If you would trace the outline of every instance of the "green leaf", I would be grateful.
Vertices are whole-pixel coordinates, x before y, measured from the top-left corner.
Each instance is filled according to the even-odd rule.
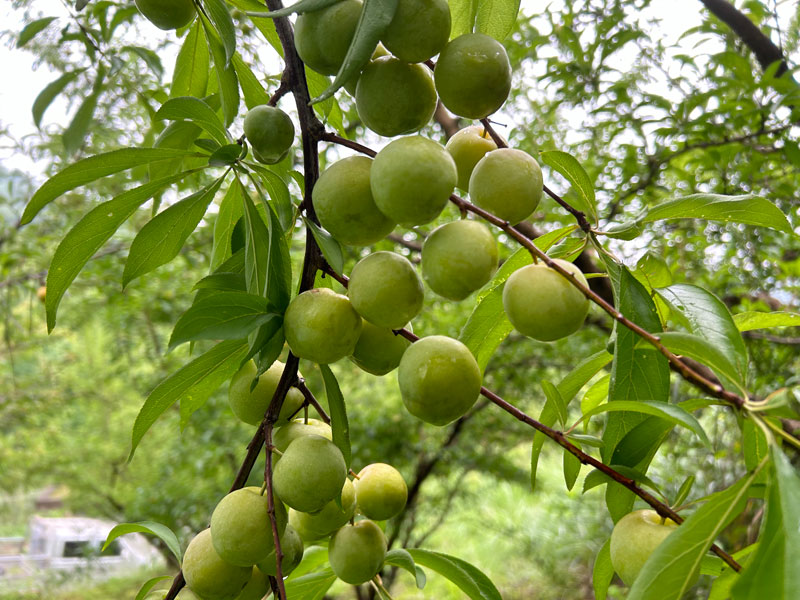
[[[97,206],[84,216],[63,238],[56,250],[47,273],[47,295],[45,301],[48,331],[52,331],[55,326],[57,310],[64,293],[84,266],[124,222],[134,214],[138,207],[166,187],[190,175],[192,170],[139,186]]]
[[[643,398],[653,401],[668,401],[670,385],[669,362],[657,350],[646,347],[637,347],[640,336],[616,322],[615,327],[616,337],[609,389],[609,402],[620,401],[633,401]],[[642,284],[623,266],[606,256],[602,255],[609,273],[615,297],[616,308],[631,320],[652,333],[659,333],[662,329],[661,322],[652,299]],[[606,444],[602,453],[604,461],[608,462],[620,440],[630,431],[645,419],[641,414],[614,413],[609,416],[603,438]]]
[[[745,465],[748,470],[755,469],[767,455],[769,452],[769,445],[765,433],[755,422],[752,418],[746,418],[741,421],[742,433],[742,448],[744,456]]]
[[[673,502],[672,501],[672,506],[678,507],[682,505],[684,501],[688,498],[689,493],[690,493],[695,481],[695,475],[689,475],[684,481],[680,487],[678,492]]]
[[[610,375],[605,375],[592,385],[586,392],[581,400],[581,412],[584,413],[589,411],[603,403],[608,397],[609,391]]]
[[[214,65],[221,102],[223,118],[225,126],[230,126],[238,114],[240,101],[238,80],[235,69],[228,61],[225,48],[213,29],[208,24],[204,18],[203,22],[209,49],[213,58]]]
[[[409,553],[417,564],[435,571],[456,585],[472,600],[502,600],[500,593],[486,575],[472,565],[461,559],[441,553],[422,549],[408,549]]]
[[[302,14],[308,12],[313,12],[327,7],[341,0],[301,0],[289,6],[275,11],[263,12],[248,12],[247,14],[251,16],[275,18],[287,16],[294,14]]]
[[[163,66],[160,58],[156,52],[148,48],[132,45],[122,46],[120,50],[134,54],[143,60],[147,66],[151,69],[158,79],[161,79],[163,72]]]
[[[398,548],[390,550],[385,556],[384,563],[402,568],[410,573],[415,579],[416,585],[418,589],[423,589],[426,584],[426,576],[424,571],[415,564],[414,560],[407,550]]]
[[[67,167],[44,183],[34,194],[27,206],[20,221],[22,225],[29,223],[45,206],[66,192],[106,176],[128,169],[160,160],[184,157],[195,154],[182,150],[147,148],[127,148],[86,158]]]
[[[178,54],[175,64],[170,92],[170,98],[189,96],[200,98],[206,95],[210,65],[209,51],[204,33],[199,19],[197,19],[187,35]]]
[[[152,219],[141,229],[132,242],[123,273],[123,287],[136,278],[141,276],[172,260],[179,253],[185,242],[203,218],[207,208],[222,184],[223,178],[219,178],[204,189],[170,206]]]
[[[72,155],[80,149],[85,139],[92,121],[99,97],[103,90],[103,85],[106,74],[106,69],[102,65],[98,67],[97,76],[93,85],[92,93],[86,96],[73,117],[69,125],[63,132],[62,137],[65,151],[68,155]]]
[[[214,226],[214,239],[211,254],[211,267],[212,271],[221,265],[232,254],[231,243],[233,232],[237,222],[242,216],[243,204],[240,196],[241,190],[240,185],[230,185],[224,197],[220,203]]]
[[[197,98],[187,96],[173,98],[164,103],[155,115],[155,119],[165,119],[179,121],[185,120],[199,126],[209,133],[219,144],[224,146],[230,142],[230,136],[214,111],[204,101]]]
[[[649,558],[640,572],[629,593],[628,600],[679,600],[694,582],[704,556],[720,533],[744,508],[748,497],[748,490],[757,475],[757,471],[743,478],[723,492],[715,496],[690,516],[660,544]]]
[[[197,301],[179,318],[173,330],[168,347],[172,349],[185,342],[206,339],[243,339],[253,330],[267,322],[274,319],[280,320],[282,316],[270,311],[269,303],[264,297],[239,291],[224,291]]]
[[[748,358],[744,341],[726,305],[714,295],[701,287],[685,284],[676,284],[666,287],[657,289],[656,293],[668,303],[675,314],[680,315],[688,325],[690,331],[706,340],[729,360],[737,372],[736,381],[743,385],[746,379]]]
[[[333,443],[342,451],[348,469],[350,468],[351,460],[351,448],[349,432],[349,424],[344,400],[337,381],[333,373],[328,365],[319,365],[323,377],[330,413]]]
[[[256,165],[253,169],[264,186],[272,202],[272,206],[277,214],[283,231],[288,231],[293,227],[295,218],[295,208],[291,201],[291,197],[287,183],[279,174],[271,170],[260,165]],[[302,189],[303,185],[298,182],[298,186]]]
[[[330,86],[320,95],[312,100],[312,105],[328,98],[360,72],[370,59],[378,43],[386,29],[391,22],[397,8],[398,0],[364,0],[360,17],[352,40],[339,71]]]
[[[598,553],[593,567],[592,578],[592,583],[595,596],[595,600],[605,600],[607,596],[608,588],[614,576],[614,570],[611,563],[610,546],[610,538],[603,545]]]
[[[476,31],[489,35],[499,41],[502,42],[513,29],[516,21],[520,5],[520,0],[478,0]]]
[[[571,491],[574,486],[581,469],[581,464],[578,458],[566,450],[563,451],[563,471],[566,487],[568,491]]]
[[[286,581],[285,587],[288,598],[292,600],[323,600],[326,594],[329,589],[338,578],[329,567],[324,570],[307,574],[297,578],[292,578]]]
[[[770,312],[754,312],[748,312],[740,313],[733,316],[734,322],[741,332],[774,327],[781,327],[800,326],[800,313],[795,313],[782,311]]]
[[[209,17],[222,41],[225,52],[226,61],[225,66],[229,66],[232,58],[236,50],[236,36],[235,27],[230,13],[226,4],[221,0],[202,0]]]
[[[712,194],[695,194],[655,205],[638,218],[636,222],[647,223],[662,220],[685,218],[702,219],[767,227],[786,233],[792,234],[793,230],[782,211],[765,198],[753,195],[727,196]]]
[[[223,290],[227,291],[232,290],[246,292],[246,283],[243,273],[223,272],[216,272],[207,276],[198,281],[192,288],[196,290],[200,289]]]
[[[57,17],[46,17],[34,21],[26,25],[20,33],[17,42],[16,47],[21,48],[27,44],[31,40],[39,33],[45,29],[50,23],[57,19]]]
[[[593,409],[582,416],[579,422],[586,420],[598,414],[606,412],[633,412],[646,414],[658,417],[690,430],[698,436],[706,447],[711,448],[711,443],[702,427],[696,418],[678,405],[659,402],[641,400],[639,401],[615,401],[604,404]]]
[[[722,379],[723,383],[730,382],[744,394],[745,388],[744,383],[741,379],[736,365],[732,363],[719,347],[703,338],[698,336],[681,332],[664,332],[658,336],[662,344],[675,354],[687,356],[704,364],[713,369],[718,376]]]
[[[78,70],[66,73],[46,86],[37,96],[32,106],[32,113],[34,122],[37,128],[41,126],[41,120],[47,108],[51,105],[53,101],[66,87],[70,83],[86,70],[84,69],[78,69]]]
[[[158,576],[150,579],[145,582],[141,587],[136,596],[134,600],[144,600],[150,590],[158,583],[173,578],[169,575],[164,576]]]
[[[461,331],[458,339],[467,346],[475,357],[482,372],[484,371],[494,353],[501,343],[512,331],[513,327],[505,314],[502,299],[502,286],[497,286],[482,298],[478,302]]]
[[[541,161],[555,170],[568,180],[575,195],[572,200],[573,206],[584,213],[596,223],[598,218],[597,213],[595,192],[593,183],[579,161],[569,154],[561,151],[545,151],[540,153]],[[514,9],[514,18],[518,9],[518,1]],[[479,13],[479,29],[480,27],[480,11]]]
[[[777,600],[788,600],[795,598],[800,587],[800,504],[800,479],[796,470],[776,444],[770,448],[775,471],[770,482],[766,512],[759,538],[759,545],[752,560],[732,588],[732,600],[759,600],[766,598]]]
[[[451,15],[451,29],[450,38],[453,39],[465,33],[472,33],[477,15],[479,0],[449,0]]]
[[[240,341],[225,341],[216,345],[212,349],[196,358],[158,384],[148,396],[137,416],[132,430],[132,445],[128,460],[131,460],[138,444],[152,425],[174,402],[186,400],[196,403],[202,403],[224,382],[231,378],[240,366],[241,360],[247,350],[247,345]]]
[[[222,146],[213,152],[208,161],[209,166],[234,166],[237,162],[239,160],[243,158],[243,154],[246,154],[246,147],[235,143],[233,144],[227,144]]]
[[[311,232],[325,259],[333,270],[340,275],[343,274],[344,264],[344,259],[341,244],[328,233],[311,220],[304,218],[304,222]]]
[[[561,395],[557,388],[551,383],[549,381],[543,380],[541,384],[546,397],[549,402],[552,402],[557,411],[559,421],[562,426],[566,426],[568,415],[567,403]]]
[[[246,107],[250,109],[260,105],[266,104],[270,101],[270,96],[266,91],[247,63],[242,58],[237,52],[233,57],[232,63],[235,71],[238,77],[239,83],[243,94]]]
[[[180,565],[182,556],[180,550],[180,545],[176,536],[168,527],[162,524],[150,521],[145,521],[136,523],[125,523],[117,525],[110,531],[102,548],[102,552],[117,538],[123,535],[131,533],[145,533],[153,535],[162,540]]]

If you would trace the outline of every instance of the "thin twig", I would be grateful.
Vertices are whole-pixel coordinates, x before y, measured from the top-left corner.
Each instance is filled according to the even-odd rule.
[[[304,380],[300,379],[295,386],[303,395],[308,404],[314,407],[321,419],[327,424],[331,423],[330,417],[310,390],[306,385]]]

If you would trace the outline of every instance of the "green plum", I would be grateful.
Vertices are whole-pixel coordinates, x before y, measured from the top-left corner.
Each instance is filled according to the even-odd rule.
[[[251,566],[237,566],[225,561],[217,554],[212,543],[212,537],[210,529],[205,529],[196,535],[189,544],[184,554],[182,570],[188,588],[205,600],[234,600],[240,593],[251,578],[252,570]]]
[[[422,225],[435,219],[443,210],[453,192],[457,179],[457,169],[452,157],[440,144],[420,136],[409,136],[392,141],[379,152],[373,162],[370,179],[373,195],[378,209],[396,222],[407,226]]]
[[[248,111],[243,123],[243,130],[248,141],[252,147],[255,156],[258,161],[267,164],[275,164],[284,158],[288,153],[294,140],[295,132],[294,126],[288,114],[278,108],[267,105],[259,105]]]
[[[218,504],[212,513],[210,529],[214,547],[219,556],[229,563],[241,566],[252,566],[265,557],[270,551],[274,550],[274,541],[268,511],[268,499],[266,495],[262,495],[259,487],[250,486],[230,492]],[[280,502],[275,502],[275,512],[279,533],[282,534],[288,522],[287,510]]]
[[[361,0],[341,0],[325,8],[303,13],[297,17],[294,30],[295,47],[302,61],[311,69],[324,75],[335,75],[340,69],[352,40],[361,14],[362,4]]]
[[[489,281],[497,269],[499,257],[497,243],[488,228],[480,222],[467,220],[460,220],[439,226],[427,237],[423,245],[421,266],[424,279],[435,293],[446,298],[457,301],[463,299]]]
[[[416,132],[429,123],[435,112],[437,100],[433,79],[428,68],[421,64],[409,64],[391,56],[385,56],[372,61],[363,69],[357,83],[355,96],[357,112],[366,127],[378,134],[389,137]]]
[[[439,53],[448,41],[451,28],[451,16],[447,0],[402,0],[398,4],[394,17],[381,38],[384,45],[394,56],[408,63],[422,63]]]
[[[269,584],[265,575],[260,568],[253,566],[251,578],[239,595],[235,600],[263,600],[264,597],[270,590]]]
[[[621,518],[616,524],[611,534],[610,547],[611,561],[615,571],[628,586],[632,585],[648,558],[668,535],[678,528],[678,524],[671,520],[664,520],[653,510],[646,509],[632,512]]]
[[[329,364],[352,354],[360,334],[362,320],[347,297],[327,288],[316,288],[301,293],[291,301],[284,316],[284,331],[287,343],[296,356],[321,364]]]
[[[477,125],[461,129],[448,140],[445,147],[454,160],[458,173],[458,187],[463,190],[468,191],[470,177],[477,163],[489,152],[497,149],[497,145],[483,126]]]
[[[475,204],[514,225],[529,217],[537,207],[542,197],[543,185],[543,176],[537,161],[527,153],[514,149],[504,148],[488,152],[476,165],[470,178],[469,187],[469,195]]]
[[[314,512],[320,510],[341,492],[347,473],[346,463],[340,450],[331,441],[316,435],[307,435],[298,438],[291,442],[274,468],[273,482],[276,493],[280,499],[290,507],[303,512]]]
[[[356,508],[356,494],[354,484],[350,479],[346,479],[341,491],[341,509],[334,498],[319,511],[314,513],[299,512],[293,509],[289,510],[289,522],[295,528],[302,539],[306,542],[314,542],[326,537],[347,523],[354,515]]]
[[[385,535],[378,525],[369,520],[362,520],[352,525],[346,525],[340,529],[332,536],[329,546],[329,558],[331,567],[339,579],[354,585],[358,585],[370,581],[379,571],[385,558],[387,547]]]
[[[403,510],[407,502],[408,492],[406,483],[399,471],[390,465],[383,463],[373,463],[363,468],[359,473],[355,482],[356,498],[359,512],[371,520],[385,520],[394,517]]]
[[[366,246],[376,243],[388,235],[394,228],[396,223],[379,211],[375,203],[370,185],[370,172],[373,160],[363,156],[353,156],[335,162],[323,172],[313,188],[313,204],[321,224],[335,239],[344,244],[356,246]]]
[[[578,330],[584,322],[589,309],[589,300],[563,276],[543,263],[533,265],[529,265],[515,271],[507,280],[503,292],[503,304],[506,315],[513,326],[522,334],[540,341],[553,341],[567,336]],[[588,287],[586,279],[578,267],[571,263],[560,259],[554,261],[565,269],[581,284]]]
[[[410,413],[424,421],[434,425],[443,426],[462,416],[473,406],[480,392],[482,378],[479,366],[467,347],[460,341],[444,336],[437,335],[426,337],[412,344],[404,354],[398,369],[398,380],[403,402]]]
[[[507,99],[511,86],[511,67],[505,48],[496,39],[481,33],[466,33],[450,41],[443,49],[436,64],[434,74],[436,89],[442,102],[447,109],[459,116],[472,119],[481,119],[487,117],[500,108]]]
[[[362,327],[362,331],[353,353],[349,358],[363,370],[374,375],[381,376],[386,374],[395,369],[399,364],[403,354],[410,344],[410,341],[401,335],[397,334],[390,328],[379,327],[365,320]],[[404,327],[410,330],[410,324]]]
[[[281,563],[281,570],[284,577],[291,573],[300,563],[302,559],[304,551],[304,544],[299,534],[291,525],[287,525],[286,529],[283,535],[280,539],[280,544],[283,555]],[[273,577],[277,575],[277,562],[274,548],[265,558],[259,561],[258,568],[265,574]],[[259,600],[263,597],[263,593],[258,599]]]
[[[291,442],[300,437],[307,435],[317,435],[332,440],[331,426],[318,419],[310,418],[305,422],[304,418],[300,417],[274,430],[273,437],[273,446],[280,452],[284,452]]]
[[[250,360],[234,375],[230,382],[228,396],[230,406],[235,415],[244,422],[253,425],[259,425],[262,421],[273,397],[285,365],[279,361],[274,362],[258,379],[256,386],[251,390],[251,385],[257,374],[257,367],[254,361]],[[298,389],[291,387],[287,393],[278,418],[277,425],[286,423],[290,417],[298,411],[304,402],[304,397]]]
[[[354,309],[366,320],[377,326],[394,329],[401,328],[418,314],[422,309],[424,294],[422,283],[413,265],[401,255],[386,251],[380,251],[367,256],[357,263],[351,273],[348,289],[348,295]]]
[[[163,30],[168,30],[177,29],[188,25],[194,20],[196,13],[194,3],[190,0],[135,0],[135,4],[141,14],[159,28]]]

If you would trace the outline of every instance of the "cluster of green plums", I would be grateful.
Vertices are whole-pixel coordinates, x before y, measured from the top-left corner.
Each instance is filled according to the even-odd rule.
[[[302,406],[302,395],[293,387],[287,397],[274,433],[273,505],[282,554],[281,571],[285,577],[301,563],[305,545],[328,540],[328,557],[333,571],[341,580],[355,585],[368,582],[381,570],[387,549],[387,542],[382,529],[376,522],[389,519],[400,513],[406,505],[408,490],[402,475],[390,464],[376,463],[366,466],[351,481],[342,452],[333,444],[331,427],[318,419],[287,419]],[[185,551],[182,569],[188,588],[202,600],[261,600],[269,591],[267,577],[277,575],[277,560],[265,489],[257,487],[245,487],[228,494],[218,503],[211,516],[210,527],[193,538]],[[229,402],[234,413],[247,424],[260,423],[277,386],[283,365],[277,362],[252,385],[258,370],[251,360],[232,379],[229,388]]]

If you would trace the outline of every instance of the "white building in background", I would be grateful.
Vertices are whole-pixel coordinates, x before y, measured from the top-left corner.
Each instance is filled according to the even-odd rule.
[[[127,534],[116,539],[104,553],[100,552],[108,534],[115,524],[109,521],[82,517],[68,517],[52,518],[35,516],[30,521],[28,538],[0,538],[0,590],[8,583],[16,582],[24,585],[24,580],[34,583],[43,577],[61,572],[65,576],[70,572],[89,576],[94,580],[148,568],[163,568],[167,565],[164,556],[140,533]]]

